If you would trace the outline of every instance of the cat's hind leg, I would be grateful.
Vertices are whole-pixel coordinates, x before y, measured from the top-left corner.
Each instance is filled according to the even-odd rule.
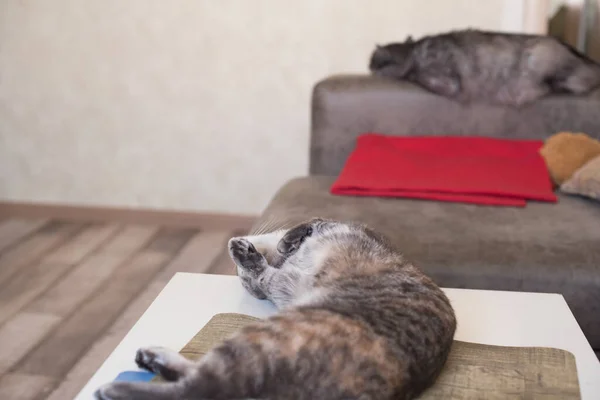
[[[228,244],[229,255],[239,269],[244,271],[253,278],[258,278],[269,266],[267,261],[263,254],[262,255],[248,239],[241,237],[239,238],[231,238]]]
[[[594,89],[600,86],[600,66],[589,63],[580,62],[577,66],[574,67],[569,75],[562,80],[558,80],[554,85],[560,90],[575,94],[585,94]]]
[[[195,364],[193,361],[187,359],[177,352],[161,347],[148,347],[137,350],[135,361],[139,367],[158,374],[168,381],[176,381],[182,377],[190,374],[193,372]]]
[[[184,390],[185,386],[182,379],[193,374],[196,366],[194,362],[187,359],[177,352],[161,347],[147,347],[138,349],[135,357],[135,361],[139,367],[155,373],[161,376],[166,380],[171,382],[165,383],[131,382],[115,382],[105,385],[96,391],[95,395],[98,400],[119,400],[123,399],[140,400],[162,400],[180,398]]]
[[[169,369],[182,368],[183,375],[175,382],[113,382],[100,387],[95,394],[97,400],[166,400],[187,399],[191,400],[220,399],[224,400],[253,398],[260,395],[265,386],[273,381],[266,379],[270,366],[277,363],[268,363],[268,358],[277,355],[265,352],[265,346],[271,343],[276,351],[280,349],[278,336],[262,323],[244,328],[251,335],[226,341],[212,349],[190,368],[187,362],[177,358],[171,353],[157,355],[155,350],[141,355],[144,359],[141,363],[150,369],[161,369],[167,365]],[[140,356],[136,356],[137,362]]]
[[[229,239],[228,248],[229,254],[237,268],[237,273],[242,283],[242,285],[250,294],[259,299],[267,299],[267,296],[261,288],[259,281],[260,277],[269,266],[266,259],[254,246],[248,239],[241,237]]]
[[[564,45],[553,39],[546,38],[535,43],[531,48],[527,50],[527,65],[529,75],[537,82],[547,82],[554,92],[563,92],[575,94],[584,94],[597,87],[600,86],[600,65],[585,59],[575,54]]]

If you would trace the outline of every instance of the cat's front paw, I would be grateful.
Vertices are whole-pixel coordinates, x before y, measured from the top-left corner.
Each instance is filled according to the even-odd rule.
[[[248,240],[244,238],[231,238],[228,244],[229,255],[237,266],[243,269],[257,273],[262,272],[266,266],[266,261],[263,255],[259,253],[253,244]]]

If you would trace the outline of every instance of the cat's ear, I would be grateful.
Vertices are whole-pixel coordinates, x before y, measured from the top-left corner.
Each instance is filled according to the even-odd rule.
[[[405,43],[413,43],[414,41],[412,36],[410,35],[406,38]]]
[[[383,48],[383,46],[379,44],[376,44],[376,50],[379,50]]]

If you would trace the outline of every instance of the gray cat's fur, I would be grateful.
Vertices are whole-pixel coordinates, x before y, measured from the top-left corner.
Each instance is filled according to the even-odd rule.
[[[256,297],[272,300],[281,310],[280,314],[250,325],[214,348],[198,361],[187,360],[175,352],[160,348],[143,348],[138,351],[136,361],[140,367],[159,373],[170,383],[120,382],[109,383],[97,391],[96,398],[104,400],[228,399],[327,400],[392,400],[413,399],[432,384],[442,369],[449,354],[456,327],[454,311],[443,291],[398,252],[383,238],[364,226],[314,218],[289,230],[281,230],[269,234],[232,238],[229,243],[229,251],[245,288]]]
[[[499,33],[469,29],[424,37],[416,41],[409,37],[404,43],[393,43],[377,47],[371,55],[369,67],[373,74],[413,82],[434,93],[466,103],[479,102],[516,106],[528,104],[548,94],[564,93],[582,95],[600,86],[600,65],[569,46],[552,37],[535,35]]]

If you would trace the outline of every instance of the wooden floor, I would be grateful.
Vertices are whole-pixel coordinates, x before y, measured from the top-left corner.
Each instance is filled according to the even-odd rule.
[[[176,271],[233,274],[233,267],[225,251],[226,240],[245,231],[247,224],[241,221],[239,229],[232,227],[231,220],[223,230],[211,223],[210,231],[201,228],[70,221],[61,220],[8,218],[0,221],[0,399],[21,400],[68,400],[73,398],[134,324]]]

